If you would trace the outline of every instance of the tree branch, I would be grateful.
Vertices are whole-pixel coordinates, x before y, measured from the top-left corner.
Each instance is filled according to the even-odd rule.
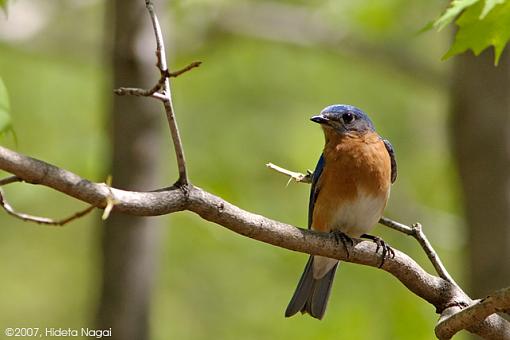
[[[177,77],[184,73],[189,71],[193,69],[194,68],[198,67],[203,63],[200,61],[195,61],[193,62],[192,62],[188,65],[185,67],[179,70],[173,72],[169,72],[167,73],[167,77]]]
[[[9,215],[27,222],[33,222],[39,224],[49,225],[56,226],[63,226],[68,223],[74,220],[84,216],[90,212],[96,207],[90,206],[85,209],[75,213],[69,217],[57,220],[44,217],[41,217],[15,211],[5,198],[4,192],[0,188],[0,205]]]
[[[476,307],[472,313],[465,313],[465,310],[459,311],[463,307],[467,306],[464,302],[455,304],[445,309],[442,314],[440,321],[436,327],[436,335],[441,339],[449,339],[457,332],[462,329],[467,329],[469,325],[481,324],[487,316],[499,311],[508,311],[510,304],[510,298],[501,293],[496,293],[498,305],[498,309],[494,308],[496,298],[492,299],[490,303],[486,303],[483,308],[478,304],[474,304],[468,308]],[[395,230],[414,237],[418,241],[430,260],[439,276],[460,291],[463,292],[459,285],[455,281],[448,272],[423,231],[420,223],[416,223],[411,227],[382,216],[378,223]],[[314,172],[307,170],[307,175],[289,170],[268,162],[267,167],[289,177],[289,182],[293,180],[299,183],[310,183]],[[510,287],[502,291],[509,295],[508,291]],[[493,319],[493,323],[497,323],[502,320]],[[477,311],[483,310],[482,313]],[[501,335],[497,334],[496,338]],[[491,335],[486,334],[487,337]]]
[[[440,339],[449,339],[454,336],[457,332],[470,326],[483,323],[484,319],[491,314],[499,312],[507,312],[510,305],[510,287],[495,292],[484,299],[478,300],[466,308],[454,314],[448,315],[444,315],[439,321],[435,329],[436,336]],[[502,336],[501,339],[506,339],[510,338],[510,332],[506,331],[506,336]]]
[[[298,172],[294,172],[283,168],[272,163],[267,163],[266,166],[271,169],[276,171],[289,177],[289,181],[288,183],[293,180],[299,183],[310,183],[312,182],[312,178],[313,172],[309,170],[307,170],[307,174],[306,175]]]
[[[161,72],[160,78],[156,84],[151,88],[147,89],[125,87],[121,87],[114,90],[114,93],[121,96],[128,95],[149,97],[153,97],[160,100],[164,100],[164,95],[158,92],[162,90],[164,87],[166,79],[172,77],[177,77],[184,73],[189,71],[194,68],[200,66],[202,62],[200,61],[194,61],[180,70],[172,72],[168,72],[168,70]]]
[[[173,105],[172,96],[169,78],[166,76],[162,90],[163,99],[162,99],[167,117],[175,150],[179,173],[179,177],[177,183],[180,185],[185,185],[190,181],[188,181],[185,157],[179,130],[176,120]],[[161,74],[166,74],[169,72],[166,59],[166,55],[163,37],[159,21],[155,12],[152,0],[144,0],[151,19],[156,40],[156,46],[157,66]]]
[[[291,250],[334,258],[344,261],[378,267],[381,261],[380,254],[375,253],[376,246],[373,242],[355,239],[352,246],[337,244],[332,235],[299,228],[243,210],[216,196],[190,184],[170,187],[150,192],[135,192],[111,188],[103,183],[94,183],[84,179],[73,173],[36,159],[25,156],[0,146],[0,168],[29,183],[44,185],[97,207],[104,208],[109,197],[114,197],[116,201],[112,211],[141,216],[154,216],[186,210],[196,213],[204,219],[216,223],[237,233],[260,241]],[[402,252],[395,250],[395,257],[387,259],[381,268],[396,277],[412,292],[435,306],[438,313],[460,309],[464,306],[470,305],[474,302],[461,290],[456,286],[442,278],[431,275],[424,270],[413,260]],[[502,339],[501,334],[510,334],[510,323],[494,313],[486,318],[482,323],[471,324],[465,328],[488,339]]]
[[[68,222],[96,207],[105,209],[105,217],[110,211],[142,216],[154,216],[186,210],[196,213],[204,219],[216,223],[237,233],[254,239],[287,249],[380,268],[381,254],[377,254],[377,245],[370,241],[354,239],[352,244],[340,245],[331,234],[302,229],[243,210],[216,196],[190,184],[188,180],[183,148],[173,109],[169,77],[173,74],[182,73],[196,66],[189,66],[183,70],[172,73],[168,71],[161,29],[151,0],[145,0],[156,38],[157,67],[161,75],[158,83],[148,90],[120,88],[116,93],[149,96],[159,99],[164,104],[177,158],[179,178],[174,186],[150,192],[137,192],[115,189],[104,183],[93,183],[70,172],[39,160],[22,155],[0,146],[0,168],[15,176],[0,181],[0,185],[21,181],[46,186],[88,203],[93,206],[62,221]],[[508,291],[474,303],[455,283],[449,276],[436,255],[430,257],[442,278],[429,274],[407,255],[395,249],[395,256],[385,260],[381,268],[394,276],[412,292],[435,306],[441,318],[436,330],[437,336],[444,340],[464,328],[487,339],[497,339],[510,338],[510,323],[493,312],[509,308]],[[425,249],[435,253],[418,224],[412,228],[384,218],[381,223],[415,237]],[[289,171],[273,165],[267,165],[299,182],[310,182],[312,172],[305,175]],[[1,204],[7,212],[21,218],[28,217],[13,211],[0,194]],[[40,218],[31,217],[25,220],[40,222]],[[465,311],[459,311],[467,305],[473,305]]]
[[[406,234],[414,237],[418,241],[422,248],[424,250],[439,276],[444,279],[456,286],[460,288],[458,285],[448,272],[431,244],[423,231],[420,223],[416,223],[411,227],[392,220],[385,217],[382,217],[379,222],[381,224]]]
[[[179,173],[179,177],[176,184],[181,185],[185,185],[189,183],[187,173],[185,157],[179,130],[176,120],[174,111],[169,77],[176,77],[185,72],[199,66],[201,62],[194,62],[179,71],[174,72],[170,72],[167,65],[165,47],[162,33],[158,18],[154,10],[154,5],[152,0],[145,0],[147,10],[151,19],[156,41],[156,53],[157,61],[156,66],[160,73],[160,80],[151,88],[146,90],[135,88],[120,88],[114,91],[118,95],[150,96],[162,101],[166,114],[175,151]]]
[[[57,226],[62,226],[87,214],[95,208],[94,206],[90,206],[85,209],[75,213],[69,217],[58,220],[42,217],[31,215],[24,213],[17,212],[8,202],[5,197],[4,191],[0,188],[0,205],[9,215],[27,222],[34,222],[40,224],[50,225]],[[11,176],[0,180],[0,187],[5,185],[17,182],[21,182],[23,181],[20,177],[16,176]]]
[[[17,182],[21,182],[22,180],[16,176],[10,176],[1,180],[0,181],[0,186],[2,186],[13,183]]]

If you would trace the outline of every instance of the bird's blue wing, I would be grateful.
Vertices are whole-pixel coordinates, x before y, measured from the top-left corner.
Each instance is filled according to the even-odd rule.
[[[310,229],[312,224],[313,212],[315,203],[317,199],[319,192],[319,188],[317,184],[323,170],[325,161],[322,153],[321,155],[312,176],[312,181],[310,195],[309,203],[308,218],[308,228]]]
[[[394,149],[389,141],[385,139],[383,139],[386,149],[388,152],[390,156],[391,162],[391,183],[394,183],[397,177],[397,166]]]

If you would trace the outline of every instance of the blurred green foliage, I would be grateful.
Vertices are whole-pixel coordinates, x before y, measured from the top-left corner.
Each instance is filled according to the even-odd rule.
[[[2,9],[6,14],[7,12],[7,8],[8,0],[0,0],[0,9]]]
[[[215,15],[210,9],[235,4],[231,1],[178,1],[175,27],[164,26],[168,37],[177,35],[176,40],[196,41],[185,49],[170,50],[174,69],[198,59],[205,64],[173,81],[174,98],[192,182],[248,210],[299,226],[305,226],[309,187],[301,184],[286,185],[287,179],[264,168],[268,161],[298,171],[313,168],[321,151],[324,139],[319,128],[307,120],[329,103],[355,104],[369,113],[381,135],[391,140],[397,152],[399,173],[386,214],[405,223],[421,222],[452,274],[462,282],[463,226],[460,216],[456,178],[448,148],[447,127],[447,94],[445,82],[430,83],[373,56],[349,53],[349,47],[327,50],[215,31],[196,19]],[[326,318],[322,322],[303,316],[286,319],[282,315],[308,256],[249,240],[187,212],[157,218],[161,220],[161,247],[151,321],[153,339],[431,339],[437,318],[433,307],[412,294],[393,277],[377,269],[342,263],[338,273]],[[101,181],[108,163],[107,111],[111,93],[107,75],[112,70],[97,57],[102,48],[100,31],[94,31],[104,8],[100,2],[87,6],[70,6],[52,13],[60,20],[50,20],[44,32],[57,32],[62,20],[81,24],[72,33],[88,36],[84,41],[72,35],[54,36],[49,48],[35,42],[43,39],[39,34],[23,41],[0,41],[0,73],[11,95],[12,119],[18,131],[18,147],[6,139],[3,145],[70,170],[92,180]],[[0,328],[21,326],[78,328],[92,325],[98,296],[100,265],[100,213],[95,213],[61,229],[23,223],[0,214],[0,264],[3,279],[0,285]],[[377,48],[387,40],[403,46],[397,53],[408,53],[444,76],[445,66],[438,63],[447,41],[431,35],[412,38],[407,34],[398,34],[399,15],[405,15],[406,28],[417,30],[424,24],[423,12],[412,10],[414,4],[385,0],[389,9],[397,3],[403,8],[397,13],[381,7],[371,8],[372,2],[325,1],[327,7],[343,6],[359,16],[346,16],[344,22],[365,21],[348,33]],[[24,184],[14,184],[5,188],[7,196],[18,210],[46,216],[62,216],[81,208],[84,204],[46,189]],[[379,226],[373,231],[432,271],[427,259],[415,241]],[[171,183],[177,172],[171,158],[165,164],[161,186]],[[309,6],[310,11],[326,12],[323,7],[293,0],[290,5]],[[160,155],[165,159],[173,153],[170,137]],[[433,13],[439,4],[419,1],[419,6]],[[328,10],[330,17],[344,18],[342,11]],[[163,112],[160,129],[168,134]],[[56,53],[54,46],[70,43]]]
[[[7,90],[4,83],[0,77],[0,135],[6,132],[10,129],[12,129],[11,119],[9,113],[10,109],[10,105]]]

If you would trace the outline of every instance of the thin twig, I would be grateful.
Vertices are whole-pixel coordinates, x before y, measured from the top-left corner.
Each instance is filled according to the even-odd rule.
[[[130,95],[132,96],[136,96],[153,97],[153,94],[157,92],[159,89],[155,87],[160,83],[158,82],[159,83],[152,88],[150,89],[135,88],[129,87],[121,87],[117,89],[114,89],[114,93],[117,95],[122,96]]]
[[[422,229],[422,225],[420,223],[416,223],[411,227],[408,226],[385,217],[381,217],[379,221],[380,224],[388,227],[397,231],[404,233],[413,237],[417,240],[427,255],[434,267],[439,276],[447,281],[460,288],[459,286],[451,276],[446,269],[437,253],[429,241]]]
[[[24,181],[22,179],[16,176],[10,176],[0,180],[0,186],[2,186],[13,183],[18,182]]]
[[[412,227],[414,233],[413,236],[420,244],[424,250],[439,276],[454,285],[460,289],[460,287],[448,272],[446,268],[443,264],[439,256],[429,241],[422,229],[422,225],[419,223],[415,223]]]
[[[203,63],[200,61],[194,61],[185,67],[179,70],[172,72],[168,72],[168,77],[177,77],[184,73],[189,71],[194,68],[198,67]]]
[[[303,183],[311,183],[312,179],[311,177],[312,177],[313,172],[309,170],[307,170],[307,174],[306,175],[298,172],[294,172],[283,168],[272,163],[268,163],[265,165],[269,168],[287,176],[292,180]]]
[[[414,237],[419,243],[429,258],[439,276],[454,285],[460,289],[458,285],[448,272],[442,262],[424,233],[423,233],[421,224],[417,223],[410,227],[401,223],[397,222],[385,217],[381,217],[379,223],[392,229]],[[310,183],[313,173],[308,170],[306,175],[298,172],[294,172],[273,164],[269,163],[265,165],[271,169],[283,174],[300,183]]]
[[[446,268],[439,257],[423,231],[421,223],[416,223],[411,227],[408,226],[385,217],[381,217],[379,223],[390,228],[414,237],[419,243],[434,267],[438,275],[442,278],[454,285],[460,289],[460,287],[448,272]]]
[[[412,228],[408,226],[385,217],[381,217],[379,221],[379,223],[385,226],[395,230],[406,234],[412,236],[414,236],[414,232]]]
[[[153,96],[158,92],[164,87],[166,79],[170,77],[177,77],[186,72],[192,69],[201,65],[202,61],[194,61],[185,67],[177,71],[171,72],[167,70],[160,71],[161,75],[158,81],[152,88],[148,89],[135,88],[125,87],[121,87],[114,90],[114,93],[121,96],[126,95],[153,97],[162,100],[166,97],[162,96]]]
[[[109,194],[106,198],[106,205],[103,212],[102,217],[101,217],[103,221],[109,218],[110,215],[114,207],[119,201],[115,199],[113,191],[111,186],[112,184],[112,176],[109,175],[106,180],[104,184],[108,190]]]
[[[178,165],[179,175],[178,184],[183,185],[188,184],[188,180],[185,157],[179,130],[176,120],[173,107],[172,96],[169,78],[165,77],[164,85],[162,91],[165,99],[162,99],[167,117],[176,155]],[[154,10],[154,6],[152,0],[144,0],[151,19],[156,40],[156,46],[157,66],[161,73],[166,72],[170,73],[167,66],[166,55],[163,37],[160,25],[156,14]]]
[[[5,211],[10,215],[21,220],[29,222],[34,222],[40,224],[58,226],[62,226],[66,224],[87,214],[95,208],[95,206],[90,206],[85,209],[78,212],[64,219],[56,220],[44,217],[35,216],[23,213],[16,212],[12,206],[6,201],[5,196],[2,190],[0,188],[0,204]]]
[[[174,72],[170,72],[167,66],[166,54],[162,32],[157,16],[154,9],[154,5],[152,0],[145,0],[146,7],[151,20],[156,41],[156,53],[157,61],[156,65],[160,73],[160,79],[151,89],[129,88],[122,87],[113,91],[118,95],[128,95],[152,97],[158,99],[163,103],[167,118],[175,151],[179,174],[176,184],[183,186],[189,183],[184,152],[179,130],[175,116],[175,111],[173,106],[172,95],[169,78],[178,76],[194,68],[199,66],[202,62],[193,62],[184,68]]]

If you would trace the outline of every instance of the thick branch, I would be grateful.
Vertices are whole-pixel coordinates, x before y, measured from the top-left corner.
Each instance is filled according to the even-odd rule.
[[[482,323],[487,316],[497,312],[506,312],[510,305],[510,286],[494,293],[483,299],[475,301],[476,302],[455,314],[443,316],[435,328],[435,333],[439,339],[449,339],[459,331],[466,328],[470,325],[474,325]],[[504,339],[510,338],[510,332],[506,332],[506,337],[500,337]]]
[[[153,216],[166,214],[184,209],[184,197],[181,190],[165,190],[157,192],[134,192],[111,188],[103,183],[94,183],[82,178],[75,174],[47,163],[20,154],[0,146],[0,169],[16,175],[26,182],[34,184],[41,184],[100,208],[106,207],[107,202],[110,198],[116,201],[114,211],[141,216]]]
[[[0,146],[0,168],[32,184],[39,184],[49,187],[95,206],[105,208],[108,198],[116,201],[113,211],[142,216],[155,216],[185,210],[192,211],[208,221],[214,222],[239,234],[280,247],[309,254],[320,255],[374,267],[378,267],[381,261],[380,254],[375,253],[376,245],[371,241],[354,240],[353,246],[348,246],[349,258],[345,247],[336,243],[331,235],[298,228],[241,209],[197,187],[189,185],[163,189],[151,192],[134,192],[111,188],[102,183],[93,183],[72,173],[49,164],[17,153]],[[386,260],[382,268],[397,278],[411,291],[435,306],[439,313],[466,305],[470,305],[474,302],[457,287],[444,279],[431,275],[423,270],[417,263],[405,254],[395,250],[396,256]],[[494,314],[486,318],[481,324],[469,326],[467,329],[489,339],[502,339],[498,335],[510,333],[510,324],[499,316]]]

